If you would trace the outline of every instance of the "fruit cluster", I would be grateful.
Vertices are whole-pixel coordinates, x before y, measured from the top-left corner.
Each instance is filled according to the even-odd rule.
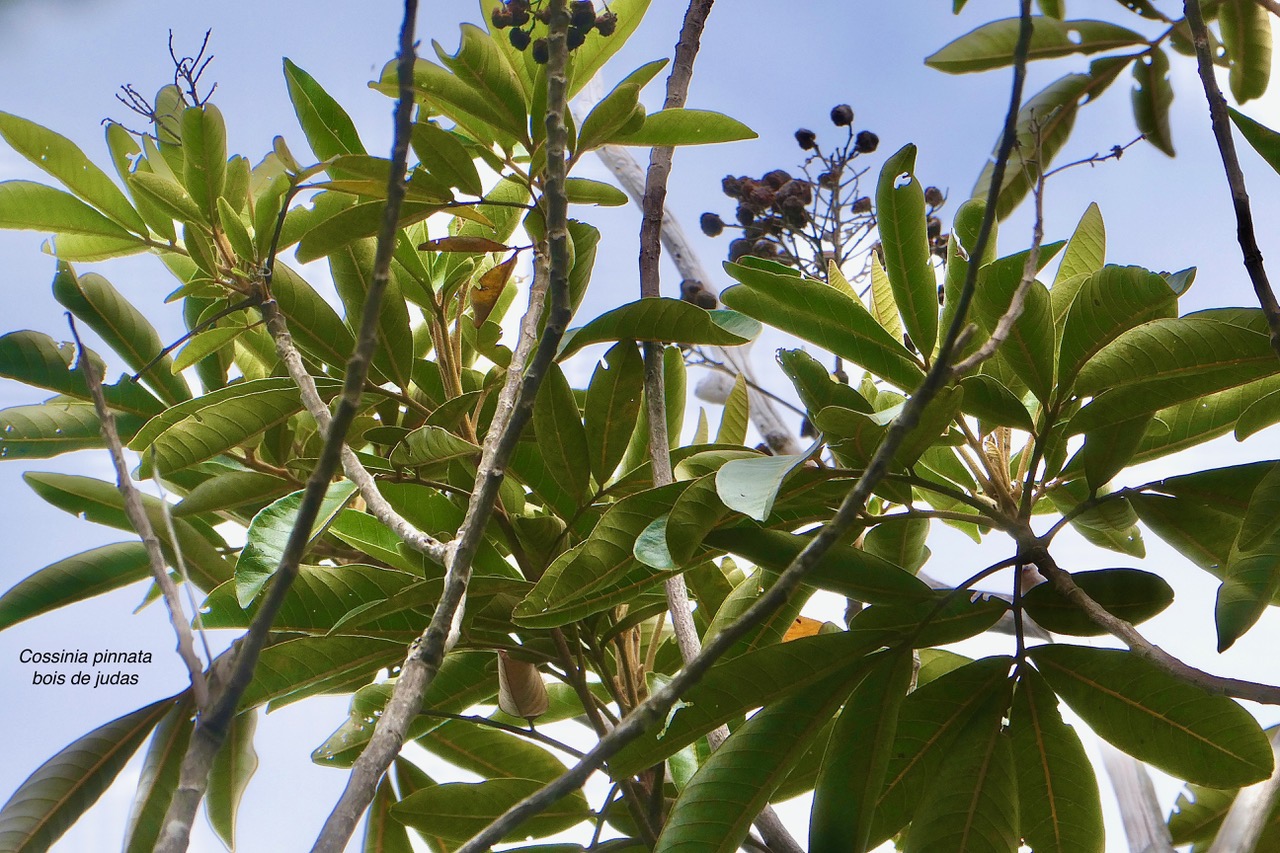
[[[491,22],[496,29],[511,29],[508,35],[511,46],[521,51],[531,47],[531,55],[536,63],[545,64],[549,56],[549,45],[546,37],[533,38],[534,29],[539,23],[546,25],[550,20],[550,10],[542,0],[505,0],[502,4],[495,7],[491,14]],[[597,13],[593,0],[573,0],[570,4],[570,22],[567,34],[567,47],[572,51],[585,43],[588,34],[593,30],[606,38],[615,32],[618,20],[616,14],[608,10]]]

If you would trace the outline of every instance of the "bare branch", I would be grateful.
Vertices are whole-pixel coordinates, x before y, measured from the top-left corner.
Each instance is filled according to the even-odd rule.
[[[1232,136],[1226,102],[1216,79],[1207,28],[1200,7],[1200,0],[1184,0],[1184,11],[1196,52],[1198,70],[1209,108],[1212,128],[1225,170],[1237,223],[1237,238],[1241,248],[1244,263],[1258,301],[1268,322],[1272,349],[1280,356],[1280,305],[1269,282],[1254,229],[1252,210]]]
[[[445,587],[427,630],[411,646],[394,690],[369,743],[354,766],[345,790],[313,847],[313,853],[340,853],[376,791],[377,783],[402,746],[409,723],[421,707],[423,695],[437,673],[442,659],[455,642],[473,562],[511,455],[531,415],[537,391],[551,364],[572,314],[568,293],[569,241],[565,187],[567,132],[563,119],[567,88],[566,72],[568,15],[567,0],[553,0],[550,6],[547,114],[547,162],[543,198],[547,232],[547,249],[538,253],[540,259],[519,339],[484,446],[468,508],[456,538],[445,547]],[[537,334],[545,292],[550,294],[550,308],[541,338]]]
[[[1101,739],[1099,744],[1104,766],[1110,779],[1118,802],[1130,850],[1146,853],[1173,853],[1172,841],[1150,776],[1140,762]]]
[[[1280,16],[1280,3],[1275,0],[1256,0],[1257,3],[1273,15]]]
[[[108,408],[97,371],[78,333],[74,319],[68,311],[67,317],[77,348],[77,366],[84,374],[100,424],[100,429],[116,470],[118,488],[123,498],[125,512],[133,528],[142,539],[154,580],[160,589],[177,639],[177,652],[188,669],[193,699],[198,710],[206,710],[209,699],[208,687],[204,675],[204,665],[195,650],[193,635],[175,585],[168,572],[165,558],[139,494],[133,485],[125,459],[123,446],[115,425],[114,415]],[[177,541],[170,532],[170,541],[176,549]]]
[[[1125,643],[1134,654],[1179,679],[1213,693],[1274,705],[1280,704],[1280,687],[1214,675],[1193,667],[1151,643],[1136,630],[1133,625],[1107,611],[1075,583],[1070,573],[1061,568],[1042,545],[1036,545],[1028,556],[1028,562],[1033,562],[1049,582],[1074,603],[1095,623]]]
[[[299,565],[330,482],[338,466],[345,436],[359,408],[362,391],[376,345],[380,308],[390,275],[390,265],[397,234],[400,208],[405,194],[405,177],[413,108],[412,70],[416,55],[413,38],[417,0],[406,0],[398,63],[400,96],[395,113],[395,130],[386,203],[378,235],[373,274],[363,309],[362,320],[354,351],[348,363],[339,405],[330,423],[322,450],[305,488],[297,518],[272,581],[246,636],[238,643],[233,669],[218,696],[211,698],[211,707],[198,721],[183,760],[179,782],[163,822],[163,829],[155,849],[161,853],[180,853],[187,849],[194,816],[206,789],[210,767],[227,734],[245,689],[249,684],[272,623],[298,573]]]
[[[711,639],[702,652],[625,718],[588,753],[586,758],[531,796],[519,802],[454,853],[483,853],[521,822],[582,785],[595,770],[651,726],[664,719],[682,693],[691,688],[732,645],[784,603],[819,559],[859,520],[869,496],[886,473],[895,453],[908,433],[918,423],[922,410],[949,380],[952,356],[965,324],[976,281],[977,263],[969,265],[956,315],[943,340],[937,359],[921,384],[892,423],[866,469],[834,515],[779,576],[775,583],[740,617]],[[993,227],[999,190],[1016,137],[1016,121],[1021,102],[1032,29],[1030,0],[1021,0],[1019,35],[1015,50],[1014,78],[1001,141],[994,165],[987,207],[973,253],[982,258]]]
[[[1209,853],[1247,853],[1256,849],[1263,830],[1268,826],[1274,806],[1280,796],[1280,728],[1270,738],[1276,768],[1269,779],[1240,790],[1219,829]]]

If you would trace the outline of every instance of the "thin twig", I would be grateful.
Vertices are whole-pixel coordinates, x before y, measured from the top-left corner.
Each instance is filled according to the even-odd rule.
[[[432,709],[422,709],[419,715],[469,723],[507,732],[545,744],[576,758],[582,758],[584,753],[567,744],[546,735],[532,728],[524,728],[487,717],[446,712]]]
[[[568,12],[566,0],[553,0],[550,6],[546,125],[547,157],[543,201],[548,247],[535,279],[520,335],[484,446],[471,499],[456,538],[446,546],[444,590],[427,630],[412,644],[393,693],[369,743],[354,766],[346,787],[313,848],[313,853],[340,853],[372,799],[379,780],[403,745],[408,725],[421,707],[423,696],[457,637],[473,563],[509,461],[525,425],[530,420],[536,393],[555,357],[572,313],[568,290],[569,252],[565,185],[567,134],[565,123]],[[550,295],[545,327],[539,340],[538,329],[545,293]],[[402,92],[410,92],[411,62],[402,67]],[[366,320],[377,313],[366,309]]]
[[[373,274],[366,297],[354,352],[348,361],[340,402],[327,430],[324,445],[304,491],[295,522],[271,584],[246,636],[238,643],[233,669],[210,711],[199,719],[183,760],[179,782],[163,822],[163,830],[155,848],[158,853],[181,853],[187,849],[196,810],[207,786],[210,767],[227,734],[243,694],[252,679],[258,658],[274,620],[299,570],[315,522],[333,476],[338,467],[343,443],[360,405],[361,394],[377,342],[377,327],[382,299],[388,283],[400,209],[405,195],[405,177],[413,108],[412,70],[416,55],[413,38],[417,0],[406,0],[398,64],[400,95],[395,114],[395,129],[386,203],[378,235]]]
[[[188,670],[195,707],[202,713],[207,709],[209,699],[208,688],[204,675],[204,666],[195,650],[194,641],[176,586],[168,573],[166,561],[140,496],[131,479],[113,414],[107,405],[97,371],[78,333],[73,316],[68,312],[67,317],[77,348],[77,368],[84,374],[100,424],[100,431],[106,443],[116,471],[118,488],[123,498],[125,512],[132,526],[143,542],[153,577],[162,593],[177,640],[177,651]],[[170,543],[177,548],[177,538],[170,532]]]
[[[524,820],[549,806],[562,796],[580,787],[598,767],[653,725],[664,719],[679,697],[700,680],[713,664],[738,640],[775,611],[788,599],[812,567],[860,518],[861,513],[874,488],[880,482],[907,433],[915,427],[925,406],[936,396],[949,379],[952,356],[965,325],[976,282],[978,263],[970,264],[958,302],[959,308],[944,338],[936,360],[914,395],[907,401],[898,417],[893,421],[864,472],[832,518],[745,613],[710,640],[702,652],[616,726],[588,752],[587,758],[535,793],[515,805],[454,853],[483,853]],[[1016,139],[1016,121],[1021,102],[1032,29],[1030,0],[1021,0],[1019,36],[1015,49],[1014,80],[1001,141],[995,162],[986,210],[972,256],[982,258],[993,227],[997,201],[1007,163]]]
[[[1280,357],[1280,306],[1269,282],[1255,233],[1250,202],[1232,136],[1226,102],[1216,79],[1207,28],[1200,7],[1200,0],[1184,0],[1184,11],[1195,48],[1199,74],[1208,104],[1213,132],[1225,170],[1237,224],[1237,238],[1241,248],[1243,260],[1256,296],[1269,325],[1271,347]]]
[[[194,594],[193,588],[177,534],[172,513],[156,459],[156,451],[154,442],[149,449],[152,474],[166,531],[174,554],[174,562],[186,589],[188,603],[194,616],[193,620],[195,633],[199,635],[205,656],[205,660],[212,662],[214,658],[203,623],[203,618]]]

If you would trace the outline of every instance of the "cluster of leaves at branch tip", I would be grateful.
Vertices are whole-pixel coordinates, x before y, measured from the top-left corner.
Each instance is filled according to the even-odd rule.
[[[548,40],[544,37],[533,38],[537,24],[547,25],[550,21],[550,9],[547,0],[505,0],[492,10],[490,16],[492,24],[499,30],[510,28],[508,35],[511,46],[520,51],[531,48],[531,56],[537,64],[546,64],[549,54]],[[567,45],[570,52],[584,45],[589,34],[593,31],[604,37],[612,36],[617,29],[618,17],[613,11],[596,12],[593,0],[570,0],[570,24],[567,34]]]

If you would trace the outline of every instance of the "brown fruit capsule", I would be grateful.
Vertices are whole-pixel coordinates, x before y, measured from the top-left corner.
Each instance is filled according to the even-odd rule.
[[[830,115],[831,121],[837,126],[848,126],[852,124],[854,117],[854,112],[850,105],[846,104],[841,104],[832,108]]]
[[[744,226],[750,225],[755,219],[755,212],[744,204],[740,204],[737,208],[735,213],[737,221]]]
[[[549,41],[545,38],[540,38],[533,42],[531,55],[535,63],[540,64],[546,64],[549,59]]]
[[[701,215],[700,220],[700,227],[703,233],[709,237],[715,237],[720,235],[724,231],[725,224],[719,215],[711,212],[706,212]]]
[[[873,152],[877,149],[879,142],[878,135],[870,131],[863,130],[858,132],[855,139],[855,150],[859,153],[869,153]]]
[[[573,50],[581,46],[585,43],[587,33],[589,29],[572,26],[567,30],[567,49]]]
[[[872,203],[869,197],[864,196],[857,199],[854,202],[851,209],[856,214],[862,214],[869,213],[872,208]]]
[[[597,31],[601,36],[606,37],[611,36],[616,30],[618,17],[615,12],[607,11],[596,16],[595,27]]]
[[[721,186],[724,194],[732,198],[741,198],[743,179],[729,175],[726,175],[722,180]]]
[[[930,206],[935,208],[940,207],[945,203],[945,197],[941,190],[933,185],[925,189],[924,196],[926,203]]]
[[[762,178],[762,182],[769,186],[772,190],[777,190],[787,183],[792,180],[790,174],[784,170],[780,169],[775,169],[765,174]]]
[[[590,30],[596,24],[597,16],[592,0],[574,0],[570,5],[570,22],[573,27],[586,31]]]
[[[732,262],[737,260],[751,252],[753,245],[752,241],[743,238],[739,238],[732,241],[729,246],[728,255],[728,259]]]
[[[816,134],[811,130],[802,128],[795,131],[795,139],[802,150],[813,150],[816,146]]]
[[[512,16],[509,8],[504,5],[499,5],[492,10],[491,15],[491,21],[495,28],[499,29],[503,29],[512,25]]]
[[[509,33],[509,41],[514,48],[521,51],[525,50],[530,44],[531,38],[528,31],[518,28],[514,28]]]

